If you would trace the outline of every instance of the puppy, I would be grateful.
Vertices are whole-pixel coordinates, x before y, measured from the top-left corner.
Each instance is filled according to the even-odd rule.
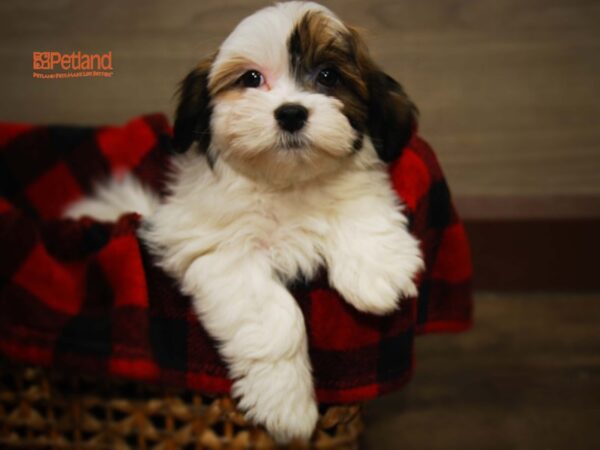
[[[182,82],[174,129],[174,157],[168,197],[160,200],[129,175],[101,187],[95,196],[72,205],[65,214],[71,218],[87,215],[110,221],[126,211],[137,211],[146,217],[139,235],[151,249],[159,264],[178,281],[182,291],[192,298],[194,308],[207,331],[216,340],[233,380],[233,394],[249,419],[264,426],[279,442],[310,438],[318,418],[303,315],[285,285],[300,276],[310,280],[321,265],[327,268],[330,284],[359,311],[383,315],[397,309],[400,298],[417,296],[414,278],[423,265],[418,243],[409,233],[399,200],[392,190],[385,165],[397,158],[415,127],[416,110],[398,83],[381,71],[372,60],[359,34],[327,9],[315,3],[287,2],[262,9],[241,22],[213,55],[198,65]]]

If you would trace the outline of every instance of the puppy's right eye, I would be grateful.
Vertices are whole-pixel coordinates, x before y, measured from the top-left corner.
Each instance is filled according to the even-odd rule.
[[[256,88],[260,87],[264,83],[264,79],[263,75],[259,72],[255,70],[249,70],[242,75],[239,80],[240,84],[245,87],[252,88]]]

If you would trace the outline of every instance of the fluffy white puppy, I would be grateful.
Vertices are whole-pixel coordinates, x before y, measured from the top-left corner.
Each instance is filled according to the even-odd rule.
[[[321,265],[327,267],[330,284],[358,310],[382,315],[396,309],[401,298],[416,296],[415,275],[423,266],[418,243],[409,233],[401,206],[390,185],[385,163],[396,159],[414,127],[415,109],[399,85],[376,67],[357,32],[339,20],[331,11],[315,3],[287,2],[262,9],[241,22],[213,56],[198,65],[182,82],[174,129],[173,169],[167,197],[159,201],[130,175],[102,187],[95,196],[72,205],[65,214],[71,217],[87,215],[112,220],[127,211],[137,211],[146,216],[140,236],[150,246],[159,264],[179,281],[181,289],[193,299],[193,305],[205,329],[219,342],[219,348],[234,381],[233,393],[248,418],[265,426],[278,441],[310,437],[318,417],[302,313],[285,285],[300,276],[310,279]]]

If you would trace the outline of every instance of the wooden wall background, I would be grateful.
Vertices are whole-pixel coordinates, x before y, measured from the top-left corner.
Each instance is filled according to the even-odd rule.
[[[576,213],[600,214],[597,199],[600,194],[600,2],[593,0],[554,1],[550,0],[429,0],[425,2],[381,0],[323,0],[344,19],[367,30],[372,51],[387,71],[403,83],[422,111],[421,132],[437,150],[464,215],[485,216],[491,200],[506,214],[527,213],[541,203],[543,212],[576,209]],[[0,90],[0,120],[94,124],[121,122],[134,115],[154,111],[172,112],[174,86],[203,55],[213,50],[241,18],[268,2],[260,0],[203,0],[126,2],[122,0],[86,1],[55,0],[35,2],[4,0],[0,3]],[[112,79],[37,80],[31,77],[32,50],[113,52],[115,75]]]

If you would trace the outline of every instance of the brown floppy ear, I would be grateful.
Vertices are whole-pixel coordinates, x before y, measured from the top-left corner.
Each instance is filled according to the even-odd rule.
[[[201,151],[207,151],[211,139],[210,128],[210,119],[212,110],[210,94],[208,88],[208,75],[212,59],[208,59],[202,63],[188,74],[181,83],[178,91],[179,97],[175,120],[173,136],[173,152],[183,153],[191,146],[194,141],[198,142]]]
[[[349,42],[352,53],[365,81],[368,98],[368,117],[366,123],[366,127],[379,157],[385,162],[391,162],[399,157],[403,149],[410,139],[417,126],[418,111],[416,107],[408,97],[400,84],[380,69],[375,63],[369,53],[367,46],[358,29],[351,26],[347,26],[350,38]]]
[[[399,83],[383,72],[376,69],[370,75],[368,80],[369,98],[369,110],[367,124],[370,136],[378,155],[383,161],[388,163],[397,159],[415,131],[417,125],[418,111],[416,107],[408,97]]]

